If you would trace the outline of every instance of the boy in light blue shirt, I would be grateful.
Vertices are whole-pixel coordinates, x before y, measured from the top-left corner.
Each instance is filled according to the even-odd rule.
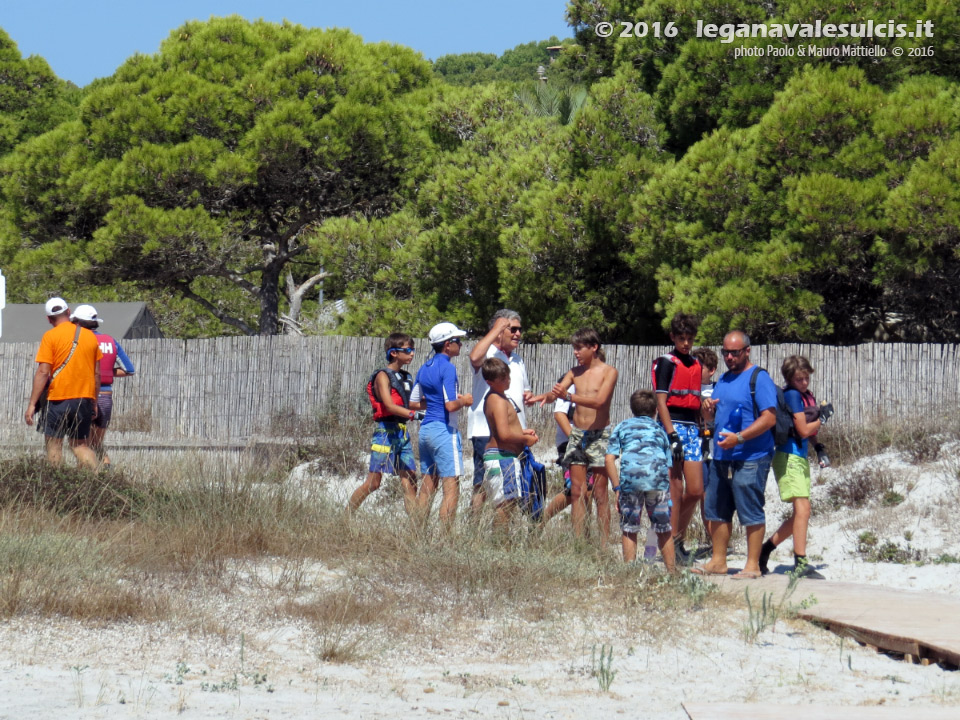
[[[605,466],[616,494],[622,534],[622,549],[625,563],[635,562],[637,555],[637,536],[641,528],[642,516],[645,511],[657,536],[658,545],[668,571],[675,572],[675,554],[670,517],[671,508],[669,471],[672,465],[672,455],[667,434],[656,421],[657,403],[655,394],[649,390],[639,390],[631,396],[630,407],[634,417],[618,424],[611,433],[605,457]],[[621,458],[618,473],[616,459]]]

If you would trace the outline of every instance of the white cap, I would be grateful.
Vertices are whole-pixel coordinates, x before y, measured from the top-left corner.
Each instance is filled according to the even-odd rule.
[[[86,304],[77,307],[72,313],[70,317],[71,321],[81,320],[79,321],[94,322],[99,326],[104,321],[98,317],[96,309],[93,306]]]
[[[53,317],[64,313],[68,308],[66,301],[59,297],[55,297],[48,300],[45,305],[45,312],[48,317]]]
[[[434,326],[430,331],[428,337],[429,343],[432,345],[438,344],[457,337],[463,337],[467,334],[466,331],[460,329],[452,323],[448,322],[443,322]]]

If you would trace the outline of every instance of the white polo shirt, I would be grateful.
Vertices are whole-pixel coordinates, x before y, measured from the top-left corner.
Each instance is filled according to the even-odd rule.
[[[510,385],[506,392],[507,396],[511,398],[519,409],[518,415],[522,428],[526,428],[525,410],[523,400],[523,392],[531,390],[524,362],[515,352],[508,356],[492,343],[486,354],[486,358],[495,357],[506,363],[510,371]],[[472,391],[474,401],[468,413],[468,425],[467,434],[468,438],[481,437],[490,437],[489,428],[483,410],[483,402],[486,395],[489,391],[489,387],[482,375],[481,369],[474,371]]]
[[[573,404],[568,401],[558,397],[554,403],[554,414],[558,413],[567,414]],[[564,432],[558,422],[556,425],[555,444],[558,445],[568,441],[568,435]],[[575,393],[575,386],[571,385],[568,391],[571,395]]]

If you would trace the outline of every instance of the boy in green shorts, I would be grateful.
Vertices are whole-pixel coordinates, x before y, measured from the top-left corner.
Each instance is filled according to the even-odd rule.
[[[765,575],[769,573],[768,563],[771,553],[781,543],[793,535],[795,567],[793,572],[802,578],[825,579],[806,560],[806,543],[810,512],[811,473],[808,458],[808,439],[816,434],[821,426],[819,411],[809,389],[810,376],[815,371],[807,358],[795,355],[782,362],[781,373],[788,386],[784,390],[784,398],[793,415],[794,429],[786,443],[776,447],[772,465],[779,488],[781,501],[793,503],[793,513],[762,546],[759,562],[761,572]]]

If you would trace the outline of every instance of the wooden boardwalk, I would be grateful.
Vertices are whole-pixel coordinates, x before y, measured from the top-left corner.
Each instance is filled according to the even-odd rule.
[[[957,720],[958,708],[885,707],[871,706],[825,706],[808,704],[788,705],[729,703],[684,703],[683,707],[690,720],[784,720],[788,718],[810,717],[816,720],[902,720],[906,718],[913,720]]]
[[[880,586],[821,580],[800,580],[788,601],[797,604],[813,595],[817,602],[798,611],[800,617],[823,625],[837,633],[878,649],[903,655],[905,660],[923,663],[940,663],[953,668],[960,667],[960,600],[946,595],[894,589]],[[771,574],[759,580],[749,581],[735,581],[725,577],[708,576],[725,592],[742,595],[749,587],[751,599],[758,602],[764,593],[772,593],[778,601],[788,589],[789,578],[782,574]]]

